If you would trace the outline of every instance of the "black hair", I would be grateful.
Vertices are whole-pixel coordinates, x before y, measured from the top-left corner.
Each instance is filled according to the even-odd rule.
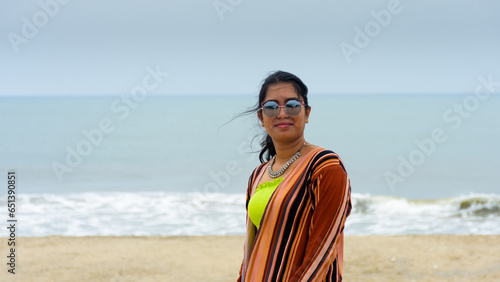
[[[264,100],[266,96],[268,88],[272,85],[283,83],[290,83],[294,88],[299,96],[303,101],[306,109],[308,109],[308,97],[307,99],[308,90],[307,86],[303,83],[301,79],[294,75],[288,72],[278,70],[272,73],[263,81],[259,94],[257,103],[254,107],[247,111],[242,114],[249,114],[254,113],[259,111],[261,107],[261,104]],[[271,137],[266,133],[263,139],[260,144],[261,148],[259,155],[259,159],[261,163],[268,161],[277,154]]]

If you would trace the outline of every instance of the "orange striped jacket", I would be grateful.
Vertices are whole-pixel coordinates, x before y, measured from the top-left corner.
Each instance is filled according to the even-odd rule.
[[[250,282],[275,281],[341,281],[343,264],[343,232],[346,219],[352,209],[350,194],[350,182],[343,164],[338,155],[331,151],[319,148],[310,152],[302,158],[294,169],[280,184],[272,195],[266,208],[258,232],[248,216],[248,211],[246,216],[247,229],[243,260],[238,281]],[[249,180],[246,199],[247,209],[248,203],[269,163],[268,162],[258,166],[253,172]]]

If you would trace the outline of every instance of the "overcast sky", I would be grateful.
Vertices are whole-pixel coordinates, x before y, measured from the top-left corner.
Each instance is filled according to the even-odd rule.
[[[500,79],[500,1],[496,0],[442,0],[301,1],[291,0],[216,0],[175,1],[167,0],[120,1],[116,0],[43,0],[39,1],[2,1],[0,12],[0,95],[92,95],[107,94],[118,95],[129,92],[148,75],[147,67],[170,74],[153,92],[160,94],[252,94],[257,92],[260,83],[269,71],[280,69],[292,72],[301,77],[313,93],[465,93],[473,91],[478,77],[491,74]]]

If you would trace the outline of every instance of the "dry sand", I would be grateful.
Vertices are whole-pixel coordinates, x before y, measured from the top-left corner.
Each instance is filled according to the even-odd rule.
[[[8,273],[7,258],[9,254],[6,238],[2,238],[0,249],[1,264],[0,281],[236,281],[241,262],[244,238],[240,236],[164,237],[67,237],[51,236],[34,238],[17,238],[15,275]],[[347,236],[345,240],[344,281],[500,281],[500,235],[411,235],[406,236]]]

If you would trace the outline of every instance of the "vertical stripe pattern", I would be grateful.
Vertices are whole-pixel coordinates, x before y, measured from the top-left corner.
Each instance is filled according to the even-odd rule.
[[[244,256],[238,280],[247,282],[256,281],[342,281],[343,253],[343,232],[345,221],[351,210],[350,189],[350,182],[345,169],[337,154],[328,150],[318,148],[304,156],[293,170],[281,183],[272,195],[266,208],[258,232],[246,213],[247,230],[244,251]],[[249,179],[246,200],[247,205],[269,163],[269,162],[256,167]]]

